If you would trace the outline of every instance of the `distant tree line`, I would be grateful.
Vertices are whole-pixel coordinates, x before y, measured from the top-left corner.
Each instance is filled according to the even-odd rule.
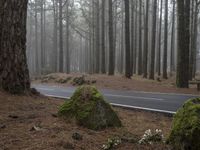
[[[75,1],[71,0],[29,0],[28,11],[28,19],[27,23],[28,33],[27,53],[29,66],[31,75],[39,75],[54,72],[63,72],[67,73],[74,72],[91,73],[89,74],[99,73],[111,75],[118,74],[123,74],[128,78],[132,77],[134,74],[143,75],[144,78],[155,79],[155,76],[162,76],[166,80],[170,74],[176,73],[178,87],[188,87],[188,81],[195,77],[196,71],[196,60],[199,46],[198,41],[199,0],[136,0],[111,0],[107,1],[103,0],[79,0]]]

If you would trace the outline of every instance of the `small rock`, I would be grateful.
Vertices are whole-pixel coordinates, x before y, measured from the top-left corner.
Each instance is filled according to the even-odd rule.
[[[2,124],[0,124],[0,129],[5,129],[6,127],[6,125]]]
[[[14,119],[16,119],[20,117],[16,115],[15,115],[10,115],[7,117]]]
[[[73,146],[74,145],[68,142],[64,143],[63,144],[63,148],[69,150],[74,150],[76,148]]]
[[[96,80],[92,80],[91,83],[94,84],[98,82]]]
[[[161,82],[161,80],[158,76],[157,81],[160,82]]]
[[[81,136],[80,134],[76,132],[77,133],[73,133],[72,137],[74,140],[78,140],[78,141],[82,140],[83,136],[82,138],[82,134]]]
[[[39,96],[40,95],[40,91],[39,93],[35,88],[31,88],[31,92],[34,96],[35,95]]]
[[[45,130],[40,127],[34,126],[29,130],[32,131],[43,131]]]
[[[57,118],[58,116],[58,114],[52,114],[52,117]]]

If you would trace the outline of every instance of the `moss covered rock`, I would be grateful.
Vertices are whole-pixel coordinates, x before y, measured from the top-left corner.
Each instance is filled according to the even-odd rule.
[[[71,98],[70,101],[65,102],[63,106],[61,106],[61,107],[58,114],[66,119],[75,119],[78,124],[93,130],[100,130],[109,127],[119,127],[121,126],[121,122],[117,115],[113,110],[110,105],[106,102],[105,102],[103,97],[94,86],[82,86],[77,89],[74,94]]]
[[[196,98],[188,101],[184,104],[182,108],[178,111],[174,117],[173,123],[172,130],[168,139],[168,143],[173,146],[174,149],[177,150],[200,150],[200,98]]]

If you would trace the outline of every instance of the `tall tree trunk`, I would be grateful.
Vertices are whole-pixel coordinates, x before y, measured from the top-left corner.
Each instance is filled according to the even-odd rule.
[[[161,49],[162,45],[161,47],[162,43],[162,20],[163,16],[162,18],[163,12],[162,14],[163,10],[163,0],[161,0],[160,3],[160,16],[159,31],[159,35],[158,40],[159,38],[158,46],[157,61],[157,66],[158,76],[162,75],[161,74]]]
[[[11,1],[7,0],[1,0],[0,3],[0,38],[0,87],[7,91],[11,93],[18,94],[23,93],[30,90],[30,86],[29,73],[27,64],[26,53],[26,29],[27,7],[27,0],[15,0]]]
[[[39,60],[39,56],[38,41],[38,2],[39,1],[35,0],[35,50],[36,56],[35,57],[36,69],[36,73],[39,74],[40,74],[40,69]]]
[[[142,66],[142,0],[139,0],[139,41],[138,56],[138,75],[142,75],[142,69],[143,71]]]
[[[53,6],[54,20],[53,39],[53,49],[52,56],[53,64],[53,68],[54,72],[57,72],[58,70],[58,2],[57,0],[53,0]]]
[[[193,45],[194,45],[193,49],[194,49],[193,58],[194,62],[193,60],[193,67],[192,71],[193,70],[192,74],[192,78],[195,78],[196,72],[196,65],[197,51],[197,43],[198,29],[198,20],[199,8],[198,8],[200,4],[200,2],[197,0],[195,0],[196,5],[195,6],[194,21],[194,30],[193,28],[194,32],[194,36],[193,34],[194,38],[194,42]]]
[[[40,30],[41,34],[40,32],[41,36],[41,40],[40,42],[41,46],[40,44],[41,48],[41,69],[44,69],[45,65],[45,62],[44,59],[45,61],[44,57],[45,59],[44,52],[44,0],[41,0],[40,9],[41,9],[40,12],[40,27],[41,29]]]
[[[164,45],[163,60],[163,78],[165,79],[169,78],[167,76],[167,59],[168,45],[168,0],[165,0],[165,21],[164,36]]]
[[[172,23],[171,38],[171,50],[170,65],[170,73],[172,76],[172,72],[176,71],[175,70],[175,62],[174,57],[175,53],[174,49],[175,45],[174,46],[175,42],[175,0],[172,1],[173,5],[172,3],[173,6],[172,11]]]
[[[102,15],[101,13],[102,17],[101,21],[102,25],[102,35],[101,35],[102,37],[101,41],[102,43],[101,47],[102,45],[102,55],[101,59],[102,57],[101,64],[102,62],[101,67],[101,71],[104,75],[106,72],[106,68],[105,53],[105,1],[107,0],[102,0]]]
[[[99,10],[100,12],[99,0],[96,0],[96,49],[95,47],[96,51],[96,60],[95,73],[99,73],[100,71],[100,15]]]
[[[133,65],[134,65],[133,69],[133,73],[136,74],[137,70],[136,67],[137,69],[137,63],[136,58],[137,60],[137,55],[138,41],[138,15],[137,11],[138,7],[138,0],[136,0],[135,5],[135,33],[134,40],[135,42],[133,56],[133,62],[134,60]]]
[[[182,88],[188,88],[189,86],[189,54],[190,36],[190,0],[177,0],[177,4],[178,28],[178,46],[177,65],[177,74],[176,81],[177,87]]]
[[[148,60],[147,62],[148,56],[148,41],[149,33],[148,35],[149,31],[149,27],[148,29],[149,21],[149,0],[146,0],[146,8],[145,23],[145,30],[144,35],[145,33],[144,38],[144,45],[143,60],[143,77],[146,78],[147,78],[147,68]]]
[[[134,34],[136,34],[135,31],[135,5],[134,1],[131,1],[131,74],[133,75],[134,72],[135,74],[135,60],[136,62],[135,54],[136,56],[135,49],[135,43],[136,45],[135,41],[135,37]]]
[[[114,63],[115,65],[114,56],[114,45],[113,41],[114,43],[113,34],[113,13],[112,9],[113,7],[112,0],[109,0],[109,70],[108,74],[110,75],[114,75],[114,69],[115,71]]]
[[[131,78],[131,70],[130,66],[131,68],[130,57],[130,25],[129,27],[130,23],[129,18],[130,17],[129,10],[129,0],[124,0],[125,4],[125,42],[126,46],[124,47],[126,47],[126,51],[125,56],[126,60],[125,75],[127,78]]]
[[[157,18],[156,20],[157,16],[157,0],[154,0],[153,9],[153,15],[152,22],[153,20],[152,29],[152,40],[151,55],[151,59],[150,70],[150,74],[149,78],[153,80],[154,80],[155,76],[154,74],[155,70],[155,53],[156,49],[155,51],[156,47],[156,28],[157,22],[156,24]]]
[[[60,72],[62,73],[64,68],[63,67],[63,63],[64,65],[63,60],[63,13],[62,15],[63,11],[62,13],[63,8],[62,4],[62,0],[59,0],[59,51],[60,49],[59,54],[59,72]]]
[[[66,4],[66,73],[69,74],[70,72],[70,53],[69,50],[70,52],[69,47],[69,35],[70,37],[69,33],[70,35],[69,30],[69,0],[68,0]]]

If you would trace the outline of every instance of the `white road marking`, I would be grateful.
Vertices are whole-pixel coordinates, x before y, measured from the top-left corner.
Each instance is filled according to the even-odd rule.
[[[175,114],[177,113],[173,111],[169,111],[157,109],[153,109],[149,108],[141,107],[134,106],[126,105],[119,104],[111,103],[111,105],[119,107],[129,108],[134,109],[145,110],[155,112],[165,113],[170,114]]]
[[[133,106],[129,105],[125,105],[113,103],[109,103],[113,106],[125,108],[134,109],[144,110],[154,112],[164,113],[169,114],[174,114],[177,112],[163,110],[157,109],[148,108],[142,107]],[[66,97],[62,96],[51,95],[45,94],[46,96],[55,98],[66,99],[70,99],[70,97]]]
[[[117,95],[109,94],[105,94],[105,96],[116,97],[129,98],[143,99],[150,100],[160,101],[164,101],[164,99],[154,98],[143,97],[133,96]]]

